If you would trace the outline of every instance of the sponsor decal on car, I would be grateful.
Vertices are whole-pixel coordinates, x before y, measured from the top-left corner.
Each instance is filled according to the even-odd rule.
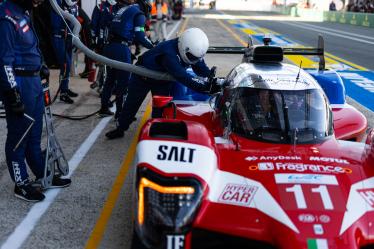
[[[326,215],[317,215],[305,213],[304,214],[300,214],[298,217],[298,220],[303,223],[314,223],[316,222],[325,223],[325,224],[330,222],[331,220],[330,216]]]
[[[280,174],[275,174],[275,179],[276,183],[285,184],[289,183],[308,184],[317,184],[334,185],[338,185],[338,182],[335,175],[331,175],[311,174],[292,174],[282,173]]]
[[[193,163],[194,157],[194,152],[197,150],[193,148],[184,147],[180,146],[176,146],[160,145],[158,149],[157,159],[162,161],[167,160],[167,161],[184,162]]]
[[[183,235],[168,235],[166,236],[167,242],[167,249],[183,249],[185,244],[185,236]]]
[[[259,163],[256,165],[251,165],[247,168],[252,171],[258,170],[263,171],[275,170],[280,171],[295,171],[300,172],[311,171],[317,173],[337,173],[335,174],[344,173],[348,173],[348,174],[352,173],[352,169],[351,169],[347,167],[336,166],[326,165],[308,164],[300,163],[289,162],[283,163],[279,162],[275,163],[271,162],[262,162],[264,163]]]
[[[244,185],[228,183],[225,187],[220,196],[218,200],[218,202],[235,205],[244,206],[249,206],[258,188],[259,187],[248,185]]]
[[[374,188],[370,188],[372,189],[364,189],[358,190],[359,193],[362,198],[364,198],[365,201],[373,208],[374,208]]]
[[[324,162],[336,163],[341,164],[345,164],[349,165],[350,164],[347,160],[343,159],[336,158],[324,157],[310,156],[309,160],[311,161]]]
[[[308,249],[329,249],[328,244],[326,239],[308,239],[307,241]]]
[[[322,225],[320,224],[314,224],[313,227],[314,233],[317,235],[322,235],[324,234],[324,230]]]
[[[278,156],[259,156],[261,157],[253,156],[249,156],[245,158],[245,160],[250,161],[258,161],[256,160],[263,161],[271,161],[290,160],[299,160],[303,159],[299,156],[284,156],[280,155]]]

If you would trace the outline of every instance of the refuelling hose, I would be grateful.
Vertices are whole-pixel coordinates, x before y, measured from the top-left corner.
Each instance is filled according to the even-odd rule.
[[[79,38],[79,34],[81,29],[81,25],[75,17],[69,13],[62,10],[55,0],[49,0],[50,3],[54,11],[60,15],[63,19],[72,37],[72,44],[76,47],[81,51],[87,56],[93,60],[99,63],[121,70],[130,72],[138,75],[157,80],[171,81],[175,81],[174,77],[167,73],[155,71],[142,67],[131,64],[118,61],[110,59],[104,56],[98,54],[93,51],[84,45]],[[96,112],[85,115],[70,116],[59,114],[53,113],[53,117],[54,116],[71,120],[83,120],[95,115],[100,111],[96,111]],[[72,31],[69,26],[65,20],[69,21],[73,27]],[[5,118],[4,113],[0,113],[0,118]],[[53,102],[56,100],[59,90],[54,97]]]

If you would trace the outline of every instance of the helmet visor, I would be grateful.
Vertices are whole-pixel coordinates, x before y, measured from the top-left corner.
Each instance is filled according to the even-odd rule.
[[[332,134],[332,116],[327,101],[322,93],[316,89],[301,90],[297,91],[260,89],[243,87],[244,88],[237,88],[232,101],[231,118],[232,131],[238,134],[252,139],[271,142],[282,143],[313,143]]]
[[[194,64],[201,60],[201,57],[197,57],[192,54],[189,52],[188,53],[187,51],[186,56],[188,59],[190,61]]]

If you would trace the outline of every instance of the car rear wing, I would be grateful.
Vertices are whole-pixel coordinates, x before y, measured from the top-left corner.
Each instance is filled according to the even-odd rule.
[[[294,48],[288,47],[282,48],[282,53],[281,57],[283,58],[283,55],[297,55],[314,56],[318,56],[319,60],[319,70],[325,70],[324,46],[324,39],[320,34],[318,37],[318,44],[317,48]],[[255,48],[260,46],[253,46],[252,40],[250,37],[248,47],[209,47],[207,53],[214,54],[241,54],[246,55],[250,54],[254,57]],[[267,45],[270,43],[268,40],[264,40],[265,46],[264,44],[263,48],[269,47],[270,48],[275,47]],[[273,56],[278,59],[281,56],[277,53]],[[267,60],[271,54],[267,54]],[[257,56],[257,58],[261,58],[261,56]],[[262,48],[261,52],[265,51]],[[271,50],[274,51],[280,51],[278,50]]]

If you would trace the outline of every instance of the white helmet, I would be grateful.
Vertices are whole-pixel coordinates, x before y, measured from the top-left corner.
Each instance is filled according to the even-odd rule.
[[[181,34],[178,40],[178,47],[179,53],[181,57],[184,62],[190,65],[195,64],[204,57],[208,49],[209,45],[209,41],[206,35],[201,29],[197,28],[189,28]]]
[[[77,4],[77,0],[65,0],[65,3],[70,7],[71,7]]]
[[[115,0],[107,0],[108,3],[113,6],[114,5],[117,3]]]

